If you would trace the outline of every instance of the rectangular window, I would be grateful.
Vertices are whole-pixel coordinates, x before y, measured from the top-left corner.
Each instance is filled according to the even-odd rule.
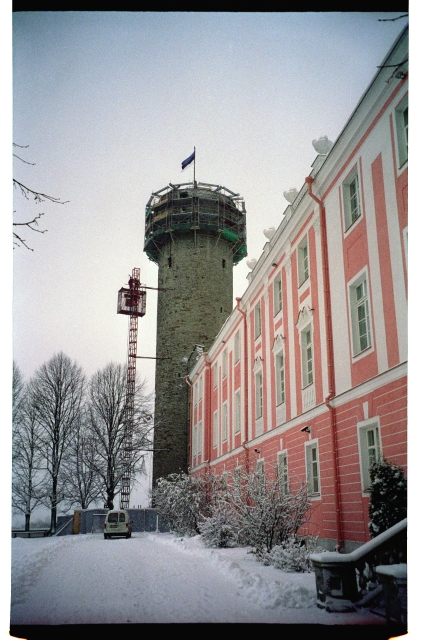
[[[364,273],[360,279],[355,282],[349,287],[350,291],[351,319],[353,347],[353,354],[357,355],[367,349],[371,346],[371,332],[369,308],[369,301],[367,279]]]
[[[201,420],[198,425],[197,440],[197,454],[200,455],[202,454],[203,440],[203,425]]]
[[[263,383],[262,372],[258,372],[255,377],[255,388],[256,410],[256,420],[262,416],[263,404]]]
[[[234,400],[234,430],[236,434],[240,432],[241,428],[241,399],[240,390],[235,391]]]
[[[282,308],[282,284],[281,275],[274,280],[273,286],[274,308],[274,316],[277,315]]]
[[[218,443],[218,415],[217,411],[214,411],[213,416],[213,447],[217,447]]]
[[[284,355],[281,353],[276,355],[276,371],[277,393],[277,405],[281,404],[285,402],[285,386],[284,363]]]
[[[194,406],[196,406],[198,402],[198,387],[197,382],[194,386],[193,393],[193,400]]]
[[[343,202],[344,210],[345,230],[347,230],[361,215],[360,192],[358,172],[356,166],[354,170],[349,176],[348,179],[344,182],[342,187],[343,191]]]
[[[240,331],[237,331],[235,335],[234,344],[234,362],[236,363],[240,361]]]
[[[312,334],[311,327],[309,326],[304,330],[302,332],[301,337],[302,359],[302,370],[303,388],[313,383],[313,357]]]
[[[200,401],[203,397],[203,377],[199,379],[198,386],[198,400]]]
[[[193,431],[192,451],[192,457],[195,458],[197,454],[198,445],[197,443],[197,439],[198,429],[197,425],[195,425]]]
[[[315,443],[308,443],[306,446],[306,458],[307,480],[308,491],[309,495],[316,495],[320,494],[319,462],[318,453],[318,445],[315,441]]]
[[[259,460],[257,461],[256,470],[257,474],[263,476],[264,474],[264,460]]]
[[[374,462],[378,462],[381,458],[381,449],[379,429],[378,424],[374,423],[375,424],[368,424],[359,427],[359,439],[360,461],[361,471],[362,491],[369,491],[371,482],[369,470]]]
[[[223,369],[223,378],[225,378],[227,376],[228,372],[228,351],[226,348],[223,353],[222,367]]]
[[[298,256],[298,270],[299,286],[303,284],[307,280],[309,276],[309,268],[308,247],[307,238],[305,238],[299,246],[297,254]]]
[[[228,438],[228,403],[226,402],[225,401],[222,407],[222,441],[226,441]]]
[[[402,101],[395,111],[395,121],[397,138],[398,148],[398,156],[399,168],[408,160],[408,95]]]
[[[261,303],[259,302],[256,306],[254,312],[254,335],[255,339],[261,335]]]
[[[213,367],[213,387],[216,388],[218,383],[218,366],[216,362]]]
[[[288,471],[287,456],[287,452],[285,451],[278,454],[278,475],[280,487],[280,490],[283,495],[289,495]]]

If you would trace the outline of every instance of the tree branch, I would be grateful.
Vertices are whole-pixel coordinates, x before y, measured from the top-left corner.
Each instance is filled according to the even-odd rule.
[[[15,187],[19,187],[23,196],[27,199],[29,199],[28,194],[33,194],[35,202],[41,202],[45,200],[48,200],[55,203],[62,204],[69,202],[70,201],[62,201],[58,198],[44,194],[40,192],[36,192],[20,182],[13,178],[13,183]]]

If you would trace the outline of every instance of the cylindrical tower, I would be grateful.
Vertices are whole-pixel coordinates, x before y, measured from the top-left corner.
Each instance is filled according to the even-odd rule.
[[[185,378],[194,362],[200,346],[208,349],[233,308],[233,280],[232,267],[247,255],[246,242],[246,213],[243,198],[223,187],[194,181],[195,182],[168,186],[152,194],[146,208],[145,238],[144,251],[159,266],[158,285],[157,330],[155,394],[155,420],[153,466],[153,487],[158,478],[182,471],[187,472],[189,464],[189,387]]]

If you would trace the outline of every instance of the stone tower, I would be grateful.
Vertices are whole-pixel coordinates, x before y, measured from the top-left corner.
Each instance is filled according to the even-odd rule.
[[[233,266],[246,256],[246,213],[243,198],[221,186],[193,181],[189,183],[168,186],[152,194],[146,208],[144,252],[159,266],[158,283],[157,329],[155,395],[155,421],[153,467],[153,487],[158,478],[182,471],[187,472],[189,464],[189,387],[185,378],[202,348],[208,349],[233,308]]]

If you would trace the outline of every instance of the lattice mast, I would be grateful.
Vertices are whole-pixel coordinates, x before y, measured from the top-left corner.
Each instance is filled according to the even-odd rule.
[[[118,313],[129,315],[129,328],[127,362],[127,382],[124,421],[124,433],[122,457],[124,465],[124,473],[121,484],[121,490],[120,509],[129,509],[130,495],[131,467],[132,453],[132,442],[134,426],[134,411],[135,395],[138,325],[138,317],[145,315],[146,295],[145,287],[140,286],[140,268],[134,268],[128,283],[128,288],[122,288],[118,293]]]

